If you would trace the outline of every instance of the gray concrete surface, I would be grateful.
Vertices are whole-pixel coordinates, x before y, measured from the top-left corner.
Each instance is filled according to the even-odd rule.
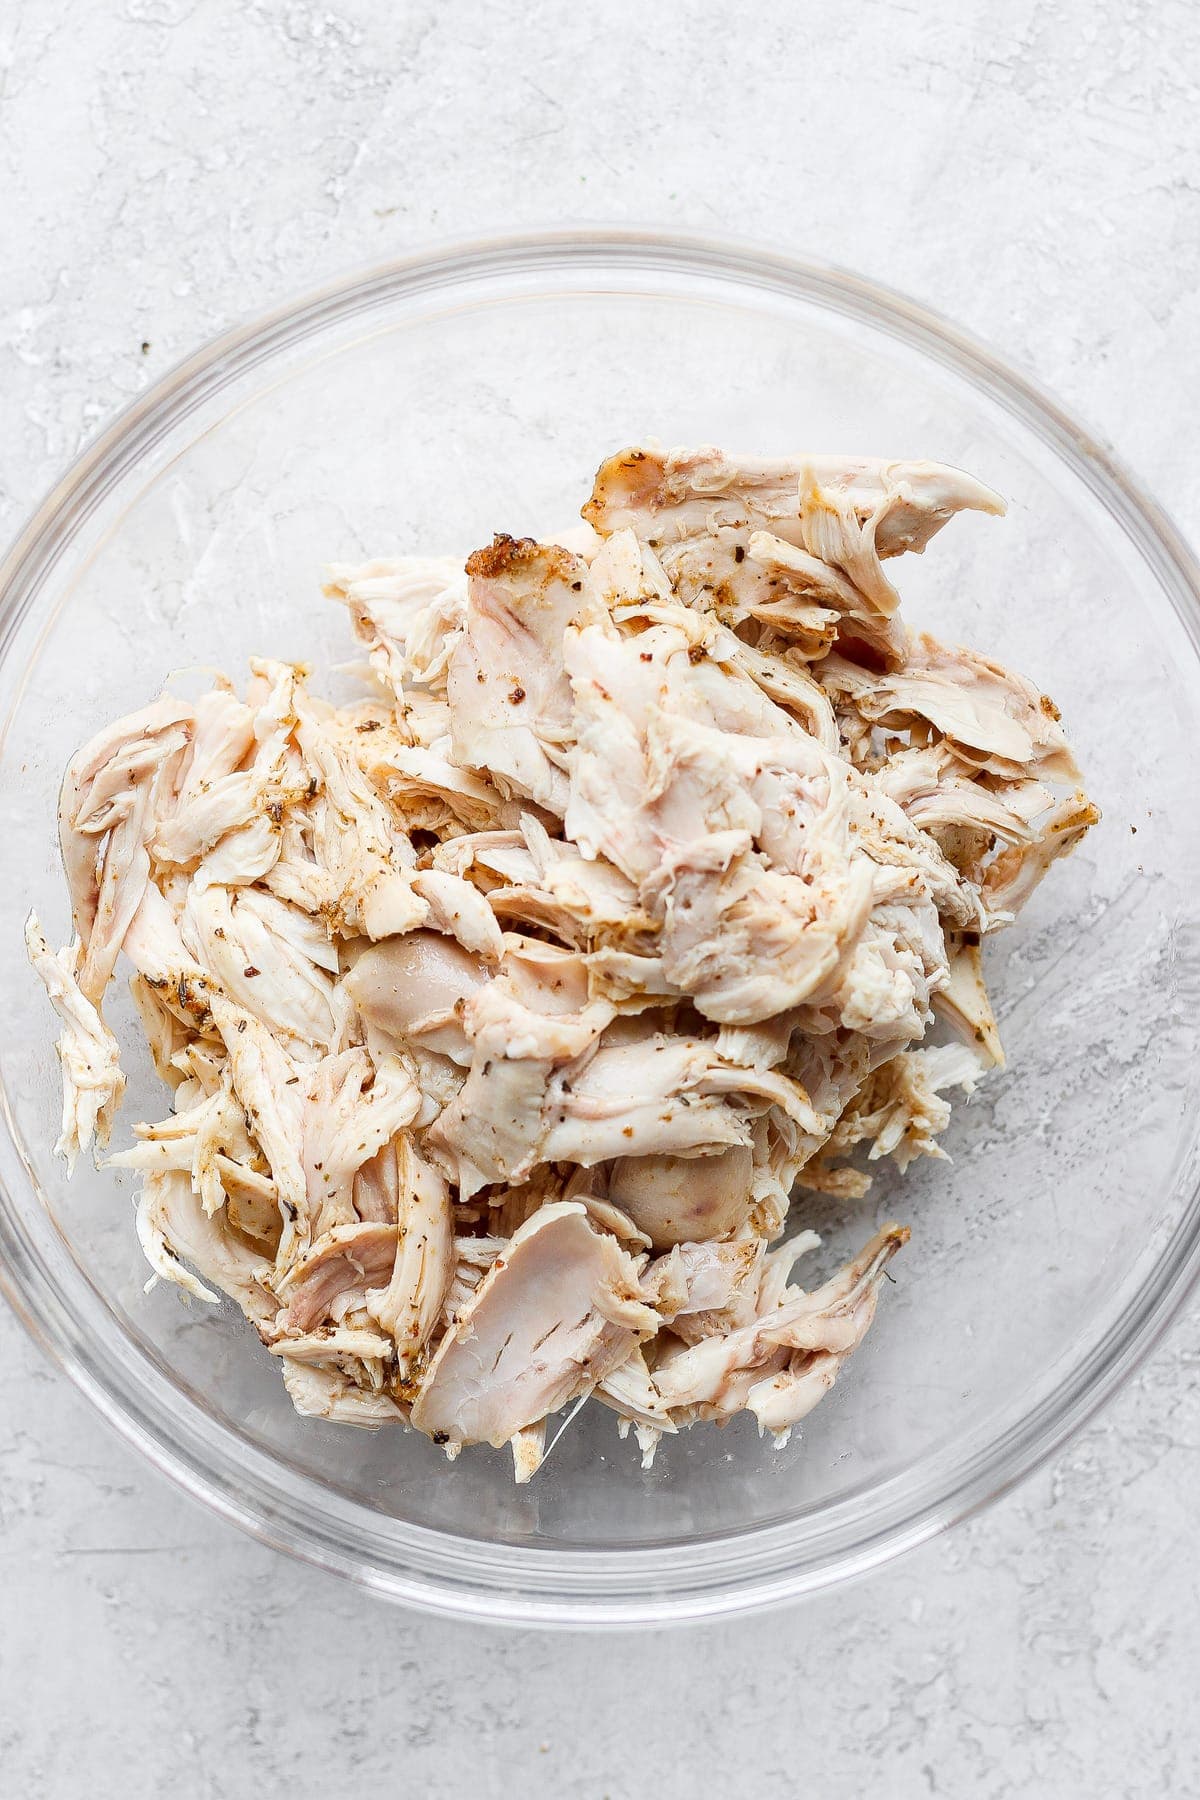
[[[1200,331],[1200,12],[1173,0],[866,0],[842,10],[788,4],[572,7],[339,1],[335,7],[212,0],[4,0],[0,23],[0,530],[8,535],[59,469],[120,405],[200,339],[324,277],[440,237],[528,223],[645,220],[738,232],[847,264],[910,292],[983,335],[1093,422],[1193,534],[1200,534],[1200,432],[1195,397]],[[756,1796],[1134,1797],[1200,1793],[1194,1695],[1200,1668],[1194,1497],[1200,1480],[1200,1319],[1182,1322],[1136,1383],[1056,1463],[989,1512],[865,1583],[782,1614],[664,1636],[593,1640],[489,1633],[405,1615],[250,1543],[170,1490],[113,1437],[0,1311],[0,1791],[23,1800],[405,1794],[683,1800],[710,1793]]]

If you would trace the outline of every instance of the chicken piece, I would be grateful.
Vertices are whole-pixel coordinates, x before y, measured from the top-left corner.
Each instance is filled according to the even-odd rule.
[[[588,1007],[590,988],[587,961],[575,951],[546,943],[536,938],[509,934],[506,939],[502,978],[506,988],[520,1005],[544,1019],[567,1020],[581,1017]],[[607,1024],[612,1013],[603,1007],[595,1009],[596,1021],[589,1019],[583,1035],[584,1046],[592,1041],[592,1026],[597,1020]]]
[[[232,1001],[256,1017],[285,1043],[295,1039],[324,1050],[333,1049],[340,1037],[344,1014],[331,977],[337,973],[337,957],[323,928],[298,909],[259,890],[211,887],[199,892],[194,886],[189,892],[181,924],[182,941],[198,966],[206,969]]]
[[[489,1188],[486,1197],[486,1210],[480,1213],[490,1239],[498,1239],[502,1245],[544,1205],[564,1199],[577,1200],[584,1204],[590,1218],[603,1229],[611,1229],[597,1213],[591,1171],[577,1170],[567,1179],[556,1169],[541,1163],[522,1180]],[[632,1243],[619,1229],[613,1232],[621,1242]]]
[[[756,1317],[766,1244],[761,1238],[742,1238],[723,1242],[704,1241],[680,1243],[646,1270],[642,1287],[656,1295],[655,1306],[676,1337],[689,1344],[747,1325]]]
[[[875,1070],[843,1113],[817,1159],[800,1170],[797,1181],[805,1188],[837,1192],[838,1186],[832,1164],[864,1141],[870,1142],[869,1161],[890,1156],[903,1172],[918,1155],[944,1159],[945,1153],[935,1140],[950,1122],[951,1108],[942,1091],[955,1085],[970,1095],[989,1065],[976,1046],[954,1044],[900,1052]],[[851,1184],[856,1198],[868,1192],[870,1182],[864,1177]]]
[[[684,1409],[692,1416],[721,1420],[748,1406],[764,1427],[780,1433],[803,1416],[833,1383],[841,1363],[862,1340],[874,1316],[878,1286],[889,1258],[909,1239],[906,1229],[891,1225],[884,1228],[844,1270],[812,1294],[787,1289],[782,1301],[746,1326],[680,1350],[659,1361],[654,1372],[655,1387],[671,1410]],[[815,1362],[823,1354],[832,1360],[828,1363]]]
[[[510,1447],[514,1457],[514,1485],[526,1485],[538,1471],[546,1453],[545,1443],[546,1421],[542,1420],[516,1431],[510,1441]]]
[[[296,686],[296,740],[319,791],[310,804],[314,865],[308,881],[314,904],[345,935],[361,933],[375,940],[412,929],[424,920],[427,908],[413,892],[408,872],[416,863],[408,837],[393,823],[384,804],[365,777],[333,711],[319,707]],[[273,666],[254,664],[269,672]]]
[[[224,1194],[226,1216],[233,1230],[257,1249],[273,1264],[277,1253],[281,1229],[276,1188],[271,1178],[244,1164],[219,1154],[214,1159],[215,1170]]]
[[[731,635],[720,640],[721,652],[728,662],[747,675],[778,706],[794,716],[807,734],[815,738],[830,755],[839,755],[841,748],[837,722],[828,696],[810,673],[792,659],[787,652],[774,653],[749,645]]]
[[[443,687],[452,648],[466,621],[466,580],[461,560],[453,557],[406,557],[355,565],[333,565],[327,570],[326,595],[348,606],[356,638],[368,648],[371,671],[396,702],[399,714],[404,717],[409,704],[406,688],[411,685]]]
[[[1077,781],[1078,773],[1053,703],[1023,678],[968,650],[945,647],[926,633],[908,633],[903,665],[896,673],[874,674],[838,656],[827,657],[819,674],[825,690],[848,702],[868,724],[902,731],[920,719],[928,722],[951,743],[957,756],[970,767],[1015,780],[1033,772],[1040,778]]]
[[[656,1035],[602,1045],[580,1070],[569,1068],[550,1083],[544,1108],[547,1125],[537,1149],[541,1159],[590,1165],[629,1155],[704,1155],[749,1141],[747,1114],[719,1097],[724,1094],[752,1095],[762,1078],[754,1072],[725,1068],[705,1041]]]
[[[199,1092],[210,1096],[219,1087],[227,1069],[223,1043],[190,1036],[186,1043],[172,1058],[173,1069],[184,1081],[193,1083]]]
[[[417,1118],[422,1098],[413,1077],[397,1056],[387,1057],[376,1067],[363,1049],[356,1048],[325,1058],[313,1068],[303,1089],[302,1150],[308,1209],[312,1216],[314,1237],[355,1221],[354,1182],[357,1172]]]
[[[180,767],[178,790],[164,816],[159,818],[150,836],[150,848],[156,860],[185,866],[198,860],[228,832],[245,824],[253,811],[261,783],[254,773],[239,769],[255,743],[255,713],[226,689],[218,688],[200,697],[192,707],[190,748]]]
[[[62,1122],[54,1153],[64,1157],[70,1174],[79,1155],[87,1150],[95,1139],[101,1146],[106,1145],[125,1086],[117,1043],[92,1002],[82,992],[77,981],[82,946],[78,938],[55,954],[51,952],[35,913],[30,913],[25,924],[25,942],[30,961],[64,1027],[55,1046],[61,1069],[63,1097]]]
[[[596,1397],[611,1405],[632,1422],[642,1423],[662,1433],[673,1434],[678,1430],[656,1388],[646,1362],[644,1346],[638,1343],[630,1352],[627,1358],[597,1384]]]
[[[815,1291],[785,1298],[777,1309],[758,1320],[763,1339],[796,1350],[829,1352],[841,1356],[859,1346],[873,1318],[880,1281],[891,1257],[909,1241],[908,1229],[891,1223],[881,1229],[846,1267]]]
[[[722,528],[712,533],[688,538],[662,551],[662,565],[678,598],[694,610],[711,611],[731,629],[752,620],[777,632],[806,662],[818,659],[834,646],[840,613],[861,607],[861,600],[849,582],[822,563],[767,533],[752,533],[743,528]]]
[[[428,923],[435,929],[453,937],[470,953],[478,956],[489,965],[499,964],[503,951],[502,935],[494,913],[478,890],[459,876],[434,869],[417,871],[412,878],[413,890],[428,906]]]
[[[821,1247],[821,1240],[818,1234],[810,1230],[800,1232],[774,1248],[764,1252],[760,1272],[756,1309],[758,1316],[765,1316],[779,1306],[788,1295],[792,1273],[796,1262]]]
[[[1004,1067],[1005,1058],[994,1013],[983,977],[981,947],[976,933],[963,936],[952,934],[947,937],[949,968],[948,979],[932,998],[934,1012],[947,1022],[965,1044],[972,1047],[982,1066]]]
[[[583,515],[603,537],[627,526],[652,547],[750,521],[798,543],[798,491],[802,478],[810,477],[825,496],[870,529],[880,557],[921,550],[954,513],[968,508],[1000,515],[1005,505],[997,494],[961,471],[928,462],[891,462],[865,458],[810,456],[775,459],[735,459],[707,446],[697,450],[648,451],[634,448],[621,451],[602,464]]]
[[[649,802],[656,797],[650,779],[648,733],[660,698],[676,675],[672,662],[688,656],[688,634],[658,625],[634,637],[622,637],[611,624],[590,622],[566,635],[564,657],[574,696],[576,744],[571,757],[569,802],[564,822],[565,833],[589,859],[603,855],[636,887],[653,872],[662,856],[663,834]]]
[[[364,1223],[397,1223],[401,1198],[397,1148],[404,1138],[397,1138],[385,1146],[356,1170],[353,1181],[352,1193],[355,1216]]]
[[[665,1435],[677,1435],[678,1429],[657,1392],[647,1366],[643,1349],[639,1344],[621,1365],[599,1383],[595,1391],[595,1397],[618,1413],[620,1433],[623,1437],[632,1425],[642,1454],[641,1465],[644,1470],[651,1469],[659,1441]]]
[[[908,1231],[889,1225],[838,1276],[801,1302],[787,1301],[778,1311],[792,1315],[780,1325],[771,1314],[763,1329],[764,1341],[780,1343],[794,1351],[786,1368],[770,1373],[750,1388],[745,1403],[763,1430],[770,1430],[782,1444],[795,1424],[807,1415],[833,1386],[845,1360],[861,1343],[874,1318],[880,1284],[889,1259],[908,1240]]]
[[[520,1182],[544,1156],[541,1149],[550,1127],[551,1072],[588,1055],[613,1016],[613,1007],[602,1001],[586,1002],[587,972],[581,959],[542,944],[514,945],[496,978],[477,990],[464,1005],[461,1019],[472,1049],[469,1072],[461,1090],[436,1121],[425,1142],[455,1177],[464,1201],[491,1181]]]
[[[317,1323],[330,1316],[336,1303],[340,1302],[343,1316],[352,1304],[365,1311],[367,1290],[386,1287],[391,1277],[397,1253],[398,1234],[396,1225],[355,1222],[336,1226],[322,1235],[275,1283],[275,1292],[287,1308],[279,1323],[288,1332],[307,1335]]]
[[[175,1088],[183,1077],[183,1072],[175,1059],[189,1044],[189,1034],[175,1014],[166,1006],[142,975],[135,973],[130,979],[129,986],[157,1076],[170,1087]]]
[[[749,1388],[743,1404],[757,1419],[760,1430],[772,1432],[780,1449],[786,1444],[792,1428],[811,1412],[833,1387],[844,1359],[827,1352],[795,1354],[784,1367],[764,1375]]]
[[[242,886],[259,881],[279,898],[311,914],[320,914],[329,924],[340,924],[338,908],[345,874],[337,865],[338,834],[327,829],[328,806],[322,777],[328,763],[337,764],[337,757],[322,744],[315,769],[308,762],[299,742],[300,712],[306,703],[303,667],[256,659],[248,696],[255,706],[255,749],[246,772],[253,784],[253,816],[210,849],[196,869],[192,884],[201,890],[210,885]],[[348,801],[361,797],[370,812],[371,801],[358,777]],[[379,817],[372,817],[362,835],[368,849],[372,826],[378,838]],[[335,788],[341,785],[340,764],[332,769]]]
[[[104,809],[104,818],[114,821],[105,836],[99,860],[99,881],[95,890],[95,911],[79,973],[79,985],[88,999],[99,1006],[130,925],[144,895],[149,878],[149,854],[145,844],[155,816],[155,790],[160,780],[169,782],[169,761],[176,761],[185,748],[184,730],[181,726],[169,741],[168,765],[151,765]],[[76,834],[86,832],[85,824],[76,823]]]
[[[578,1170],[562,1190],[562,1198],[577,1199],[584,1205],[590,1219],[599,1228],[610,1233],[635,1253],[652,1248],[651,1239],[626,1212],[601,1195],[590,1191],[579,1181],[581,1176],[585,1182],[593,1174],[592,1170]]]
[[[1003,867],[1010,871],[1020,866],[1027,850],[1043,869],[1061,850],[1056,846],[1048,858],[1043,849],[1055,841],[1054,822],[1060,815],[1052,789],[1036,779],[1005,780],[973,770],[956,756],[945,739],[893,755],[873,776],[874,784],[902,806],[907,816],[982,898],[978,928],[985,931],[1007,922],[1001,909],[989,906],[987,890],[1004,878],[992,874],[998,853],[1006,857]],[[1077,794],[1078,804],[1086,810],[1086,802]],[[1086,827],[1082,817],[1075,824]]]
[[[636,1341],[654,1335],[659,1318],[641,1299],[636,1265],[611,1237],[594,1231],[581,1204],[563,1201],[543,1208],[513,1236],[435,1352],[412,1409],[412,1421],[420,1430],[451,1446],[485,1441],[499,1448],[521,1431],[593,1388],[627,1359]]]
[[[1032,842],[1039,835],[1035,821],[1053,804],[1053,793],[1039,782],[1022,780],[990,786],[955,755],[945,739],[938,743],[893,754],[874,775],[874,785],[902,806],[908,818],[924,832],[931,833],[960,870],[978,885],[982,879],[982,856],[996,844],[1020,845]],[[978,858],[963,858],[963,833],[975,834],[981,841]]]
[[[469,768],[487,771],[504,792],[527,798],[561,816],[570,790],[563,765],[571,728],[571,695],[562,662],[563,632],[580,606],[587,565],[562,548],[501,536],[468,559],[467,629],[451,657],[448,679],[455,759]]]
[[[455,1323],[487,1272],[508,1247],[509,1237],[490,1234],[482,1236],[456,1236],[454,1240],[454,1267],[443,1309],[443,1325]]]
[[[589,933],[604,927],[620,927],[624,932],[638,929],[636,888],[610,863],[601,858],[585,858],[572,842],[552,840],[540,822],[526,813],[521,820],[522,833],[536,872],[538,884]]]
[[[426,1136],[427,1147],[441,1156],[457,1182],[460,1199],[467,1199],[491,1182],[520,1182],[542,1158],[548,1085],[556,1061],[571,1062],[575,1044],[588,1047],[577,1024],[573,1036],[543,1029],[543,1021],[518,1004],[498,982],[483,990],[469,1008],[472,1063],[462,1088]]]
[[[271,1276],[271,1262],[242,1244],[206,1213],[186,1172],[163,1170],[145,1173],[136,1216],[139,1241],[155,1275],[178,1285],[187,1293],[210,1304],[217,1304],[222,1293],[233,1299],[266,1339],[273,1335],[277,1304],[268,1286]]]
[[[505,879],[524,879],[534,872],[534,866],[528,852],[522,831],[515,829],[503,830],[498,829],[466,832],[449,838],[435,846],[429,854],[432,867],[466,878],[478,873],[484,876],[498,875]],[[519,860],[516,874],[509,869],[507,859],[511,854]]]
[[[318,1326],[307,1334],[284,1337],[268,1346],[269,1353],[295,1364],[322,1365],[351,1374],[355,1364],[371,1363],[385,1365],[394,1351],[391,1339],[375,1328],[343,1324]]]
[[[465,1077],[464,1068],[446,1056],[425,1049],[418,1041],[412,1041],[403,1054],[411,1067],[421,1095],[421,1108],[414,1122],[414,1129],[423,1132],[450,1106],[460,1093]],[[374,1035],[368,1028],[367,1041],[375,1060],[395,1049],[393,1044],[384,1040],[374,1041]]]
[[[881,870],[874,882],[876,909],[900,902],[928,918],[929,902],[947,925],[960,929],[983,931],[988,923],[978,891],[948,858],[933,836],[919,829],[902,809],[871,780],[852,773],[848,778],[848,796],[855,847]],[[935,962],[944,964],[944,950],[939,950]]]
[[[659,992],[689,994],[702,1014],[722,1024],[756,1024],[776,1012],[829,996],[851,969],[874,905],[887,904],[865,949],[916,978],[896,998],[910,1035],[920,1035],[927,1012],[927,981],[943,965],[925,921],[931,897],[964,923],[978,920],[979,905],[936,846],[916,832],[899,807],[870,792],[864,782],[771,702],[750,707],[742,685],[692,660],[684,633],[664,624],[625,640],[602,625],[588,624],[568,634],[566,657],[576,696],[576,745],[566,829],[586,853],[606,856],[636,885],[642,907],[658,927]],[[879,885],[873,862],[913,870],[913,876]],[[620,978],[621,962],[606,951],[601,966],[608,981]],[[779,720],[780,735],[757,735]]]
[[[587,592],[599,612],[615,612],[620,616],[640,613],[653,617],[655,607],[673,600],[671,583],[662,564],[651,548],[641,541],[632,530],[623,529],[597,540],[597,547],[589,562]]]
[[[123,948],[143,982],[154,994],[158,1002],[178,1019],[185,1029],[205,1035],[215,1034],[210,1001],[219,990],[185,947],[175,915],[159,888],[151,882],[146,888],[125,936]]]
[[[411,1379],[439,1321],[455,1269],[452,1211],[448,1187],[438,1172],[421,1157],[406,1134],[395,1137],[389,1150],[395,1164],[397,1251],[387,1286],[366,1296],[366,1311],[392,1339],[402,1379]]]
[[[647,1233],[654,1248],[661,1250],[690,1240],[725,1238],[745,1222],[751,1202],[752,1154],[748,1146],[737,1144],[716,1155],[684,1157],[656,1154],[624,1156],[613,1163],[609,1176],[608,1197]]]
[[[1010,920],[1021,910],[1055,861],[1074,850],[1100,818],[1099,810],[1079,790],[1057,805],[1040,821],[1038,836],[1031,845],[1011,847],[1000,852],[984,875],[983,897],[994,922]]]
[[[774,584],[785,583],[792,592],[807,596],[810,605],[817,605],[835,620],[835,632],[857,637],[871,645],[885,660],[891,660],[902,640],[886,609],[873,606],[870,594],[864,595],[850,577],[825,557],[772,532],[758,531],[748,534],[747,556],[767,571]],[[774,625],[785,638],[792,639],[796,633],[788,620],[759,612],[760,621]],[[818,655],[833,646],[826,640]]]
[[[169,1170],[187,1173],[208,1217],[220,1213],[231,1187],[239,1196],[239,1211],[249,1203],[257,1222],[251,1236],[277,1241],[279,1228],[275,1183],[253,1168],[260,1151],[248,1134],[245,1113],[234,1092],[229,1064],[225,1062],[211,1091],[197,1080],[184,1080],[176,1090],[174,1112],[159,1123],[140,1123],[135,1127],[136,1145],[108,1159],[108,1166],[154,1171]],[[268,1227],[256,1202],[269,1197],[275,1228]]]
[[[717,1052],[729,1063],[766,1071],[785,1061],[799,1022],[799,1011],[795,1009],[774,1016],[754,1026],[728,1026],[721,1028],[716,1039]]]
[[[283,1271],[311,1242],[314,1221],[310,1208],[303,1159],[303,1095],[301,1070],[268,1029],[250,1014],[214,994],[211,1004],[212,1016],[227,1049],[233,1090],[244,1110],[248,1126],[260,1146],[275,1182],[283,1228],[275,1267]]]
[[[658,952],[670,987],[693,995],[701,1011],[724,1022],[763,1011],[758,973],[770,970],[770,989],[780,1008],[806,996],[838,960],[838,931],[815,929],[813,896],[797,882],[795,892],[751,850],[765,817],[752,788],[766,761],[791,763],[794,780],[829,784],[824,754],[806,738],[740,738],[688,716],[687,640],[664,626],[625,641],[591,625],[568,638],[567,663],[575,687],[577,736],[566,829],[586,854],[607,856],[637,887],[642,906],[663,928]],[[866,896],[863,887],[841,885],[836,905],[850,898],[852,914]],[[679,691],[678,710],[662,707],[673,687]],[[770,781],[763,796],[773,805],[780,785]]]
[[[393,813],[409,832],[420,830],[439,834],[460,829],[471,832],[482,831],[516,809],[481,774],[460,768],[450,759],[450,746],[439,730],[432,743],[403,746],[393,741],[380,744],[374,734],[370,739],[370,779],[385,796]]]
[[[363,1018],[393,1042],[415,1041],[466,1066],[471,1061],[471,1048],[462,1023],[466,1003],[488,979],[482,963],[454,941],[433,932],[420,930],[383,940],[360,954],[345,978],[344,988]]]
[[[878,1044],[837,1024],[833,1031],[825,1014],[813,1009],[810,1032],[797,1033],[785,1063],[788,1076],[809,1096],[818,1129],[806,1130],[776,1107],[754,1126],[754,1209],[751,1216],[764,1237],[775,1238],[783,1226],[790,1194],[800,1172],[825,1143],[872,1069],[901,1048],[899,1041]]]
[[[98,735],[71,761],[63,784],[59,812],[61,850],[71,892],[73,917],[84,950],[77,977],[83,995],[98,1007],[130,923],[136,912],[151,871],[146,842],[157,812],[173,789],[192,731],[192,709],[164,694],[157,702]]]
[[[492,848],[484,845],[471,857],[481,879],[492,881],[487,897],[495,917],[514,928],[531,928],[535,933],[554,935],[566,948],[584,949],[599,935],[624,941],[654,929],[653,920],[639,912],[636,888],[604,859],[586,859],[572,842],[552,838],[539,820],[527,813],[521,817],[521,833],[507,834],[506,841]]]
[[[245,1127],[244,1114],[233,1093],[231,1076],[227,1067],[220,1087],[210,1101],[204,1117],[199,1121],[191,1170],[193,1185],[208,1216],[214,1216],[226,1205],[229,1192],[235,1195],[234,1213],[246,1224],[249,1235],[276,1250],[280,1229],[277,1192],[274,1182],[254,1168],[258,1152]]]
[[[584,515],[602,535],[629,526],[652,547],[733,531],[773,535],[840,573],[857,593],[856,613],[886,621],[897,609],[900,597],[883,572],[881,559],[924,548],[931,537],[958,511],[972,509],[997,514],[1005,510],[1000,496],[962,472],[936,464],[821,457],[753,461],[728,457],[712,448],[661,453],[634,449],[621,452],[602,465]],[[886,630],[871,633],[887,645]]]
[[[197,867],[192,880],[198,892],[212,886],[232,888],[249,887],[271,873],[279,859],[283,840],[282,831],[269,813],[251,818],[244,824],[228,831],[204,856]]]
[[[295,740],[297,691],[302,672],[289,664],[261,665],[249,688],[254,704],[243,709],[250,722],[248,755],[242,767],[234,767],[231,759],[246,727],[238,715],[226,709],[225,753],[219,762],[214,753],[203,760],[201,738],[210,730],[197,702],[197,739],[188,768],[187,786],[170,819],[160,824],[152,846],[158,860],[186,865],[199,855],[192,881],[197,892],[212,887],[247,887],[273,873],[287,843],[303,831],[295,809],[312,796],[312,779]]]
[[[387,1394],[382,1392],[365,1392],[354,1384],[353,1378],[342,1370],[311,1365],[281,1353],[280,1358],[284,1382],[295,1409],[301,1416],[324,1419],[330,1422],[372,1429],[404,1419],[402,1408]]]

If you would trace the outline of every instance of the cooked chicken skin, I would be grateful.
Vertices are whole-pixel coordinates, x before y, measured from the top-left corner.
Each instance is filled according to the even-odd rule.
[[[994,661],[911,630],[900,616],[893,559],[920,550],[961,510],[1000,515],[1004,502],[974,478],[938,464],[821,456],[747,461],[717,451],[629,449],[601,466],[580,528],[538,540],[501,535],[468,557],[408,557],[330,569],[326,593],[345,606],[366,658],[364,698],[335,708],[312,693],[304,667],[257,659],[242,695],[224,678],[193,702],[168,693],[95,736],[70,762],[58,824],[75,937],[55,954],[31,914],[27,950],[59,1019],[65,1160],[107,1142],[125,1083],[102,1001],[122,952],[153,1064],[173,1098],[110,1162],[139,1176],[138,1234],[153,1274],[207,1305],[231,1299],[256,1329],[301,1414],[369,1428],[403,1420],[445,1446],[508,1446],[517,1482],[529,1481],[553,1446],[552,1414],[595,1395],[634,1435],[647,1468],[664,1436],[744,1411],[781,1442],[829,1390],[872,1323],[885,1267],[909,1235],[891,1224],[811,1293],[791,1277],[820,1239],[786,1225],[805,1189],[855,1202],[879,1158],[939,1157],[951,1100],[1005,1060],[984,976],[984,945],[1095,820],[1053,702]]]

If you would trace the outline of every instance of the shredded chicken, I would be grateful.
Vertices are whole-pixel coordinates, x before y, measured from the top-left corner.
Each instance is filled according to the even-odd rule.
[[[110,1162],[140,1177],[137,1231],[153,1274],[209,1305],[232,1299],[260,1335],[300,1413],[370,1428],[403,1420],[447,1447],[509,1446],[517,1482],[529,1481],[556,1440],[548,1419],[594,1395],[634,1434],[647,1467],[664,1435],[746,1411],[781,1443],[829,1389],[871,1325],[885,1268],[909,1232],[891,1224],[811,1293],[791,1273],[820,1240],[786,1225],[804,1189],[855,1202],[880,1158],[939,1157],[951,1101],[1004,1062],[982,948],[1095,820],[1053,701],[996,662],[908,628],[890,570],[961,511],[1003,512],[998,495],[963,473],[931,463],[823,457],[746,461],[710,450],[624,450],[600,468],[581,529],[538,540],[502,535],[466,559],[413,557],[331,569],[327,594],[345,606],[367,658],[364,698],[335,708],[312,693],[304,667],[257,660],[241,696],[225,678],[193,702],[168,692],[84,745],[64,777],[58,824],[75,936],[55,953],[31,914],[27,950],[60,1021],[64,1157],[106,1145],[125,1082],[102,1000],[122,952],[153,1064],[173,1098]]]

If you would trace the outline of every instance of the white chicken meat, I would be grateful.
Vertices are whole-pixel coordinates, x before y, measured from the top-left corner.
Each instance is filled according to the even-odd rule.
[[[327,593],[344,606],[366,658],[364,698],[335,707],[312,692],[302,666],[255,660],[243,694],[224,678],[194,701],[168,694],[101,731],[70,761],[58,824],[75,937],[55,953],[31,914],[27,952],[59,1018],[65,1159],[106,1143],[125,1083],[102,999],[122,952],[154,1066],[172,1105],[111,1160],[141,1179],[137,1231],[153,1273],[204,1304],[235,1303],[271,1353],[301,1414],[368,1428],[404,1420],[446,1446],[509,1445],[518,1482],[537,1473],[553,1414],[594,1394],[635,1435],[644,1461],[687,1425],[746,1412],[781,1440],[827,1392],[871,1324],[885,1267],[909,1233],[890,1225],[813,1294],[793,1284],[792,1266],[820,1240],[786,1228],[797,1190],[856,1201],[879,1158],[939,1157],[953,1090],[968,1093],[1004,1057],[984,977],[984,945],[1095,820],[1052,700],[994,661],[911,630],[900,616],[893,559],[920,550],[958,512],[1002,513],[999,497],[972,477],[935,463],[629,448],[602,464],[580,528],[538,540],[501,535],[468,557],[403,557],[329,569]]]

